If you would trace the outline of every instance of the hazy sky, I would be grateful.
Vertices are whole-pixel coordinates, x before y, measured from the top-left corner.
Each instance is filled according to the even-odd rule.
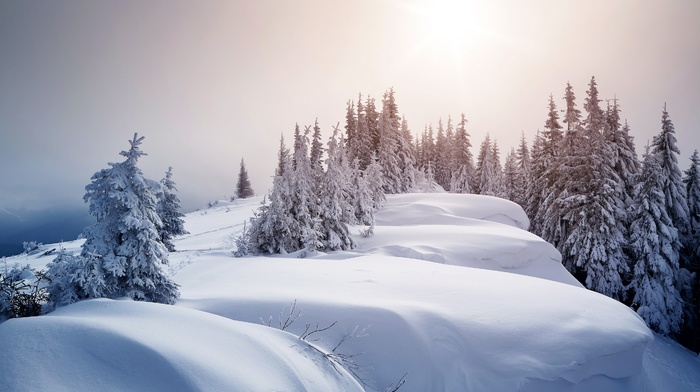
[[[365,1],[22,1],[0,0],[0,209],[43,208],[80,204],[91,174],[119,160],[135,131],[145,136],[141,166],[147,177],[158,180],[171,165],[185,211],[233,194],[240,160],[245,159],[254,189],[261,195],[270,187],[281,132],[290,141],[295,123],[311,125],[317,116],[326,137],[337,122],[343,125],[346,103],[360,92],[378,97],[393,85],[400,111],[415,134],[427,124],[466,113],[473,144],[477,147],[487,132],[498,141],[503,154],[516,144],[522,130],[530,143],[545,121],[550,92],[561,108],[566,81],[572,82],[581,110],[589,81],[595,74],[602,99],[617,97],[640,152],[648,140],[660,130],[661,109],[666,101],[682,149],[681,168],[687,168],[692,150],[700,147],[700,1],[418,1],[379,0]]]

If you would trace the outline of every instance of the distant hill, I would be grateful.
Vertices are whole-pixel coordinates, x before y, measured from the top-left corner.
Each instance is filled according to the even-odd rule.
[[[92,219],[88,214],[85,208],[69,208],[65,209],[53,209],[37,211],[8,211],[0,216],[0,257],[18,254],[23,251],[23,241],[35,241],[45,243],[51,243],[74,240],[82,233],[83,229],[92,223]]]

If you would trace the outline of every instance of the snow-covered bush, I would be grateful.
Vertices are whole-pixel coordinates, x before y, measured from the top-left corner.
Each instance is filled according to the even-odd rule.
[[[12,269],[0,272],[0,317],[5,318],[11,318],[35,316],[39,315],[42,309],[42,305],[48,301],[48,293],[44,283],[47,279],[43,271],[37,271],[32,269],[27,265],[23,266],[15,265]]]

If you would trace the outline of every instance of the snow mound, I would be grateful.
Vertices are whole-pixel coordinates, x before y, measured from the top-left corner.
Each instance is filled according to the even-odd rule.
[[[444,225],[448,224],[459,225],[467,218],[496,222],[527,230],[529,226],[529,219],[519,205],[507,200],[491,196],[468,194],[436,193],[412,193],[408,194],[387,195],[387,204],[376,214],[376,226],[404,226],[437,224]]]
[[[317,349],[292,335],[272,328],[229,320],[210,314],[179,307],[131,301],[91,300],[65,307],[45,316],[10,320],[0,325],[0,337],[5,355],[0,356],[0,390],[9,391],[255,391],[362,391],[361,386],[342,368],[333,366]]]
[[[438,263],[510,272],[562,282],[580,287],[580,283],[561,265],[561,254],[550,244],[522,228],[528,225],[527,217],[520,206],[506,200],[488,196],[443,193],[439,194],[408,194],[388,196],[385,207],[377,213],[377,227],[373,236],[369,238],[358,238],[361,249],[369,253],[430,261]]]
[[[626,378],[641,372],[644,349],[653,336],[635,313],[620,303],[596,293],[570,285],[516,274],[446,265],[439,267],[432,263],[384,256],[365,256],[344,260],[268,258],[213,259],[186,267],[176,278],[181,285],[182,299],[178,304],[242,321],[257,322],[271,315],[278,315],[285,305],[296,299],[305,312],[290,331],[301,334],[306,323],[327,325],[337,320],[336,334],[348,333],[357,325],[362,328],[370,326],[366,336],[353,342],[352,351],[364,353],[358,360],[371,365],[371,371],[359,371],[373,388],[382,390],[407,372],[409,381],[402,389],[409,391],[516,391],[530,380],[563,380],[576,383],[596,375],[612,378]],[[318,343],[330,351],[341,337],[336,335]]]

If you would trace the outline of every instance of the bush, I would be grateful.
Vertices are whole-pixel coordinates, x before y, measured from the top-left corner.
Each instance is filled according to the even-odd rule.
[[[48,292],[45,284],[48,280],[43,271],[38,271],[31,269],[28,265],[22,266],[16,265],[10,270],[0,274],[0,315],[6,318],[13,318],[35,316],[41,314],[43,305],[48,301]]]

